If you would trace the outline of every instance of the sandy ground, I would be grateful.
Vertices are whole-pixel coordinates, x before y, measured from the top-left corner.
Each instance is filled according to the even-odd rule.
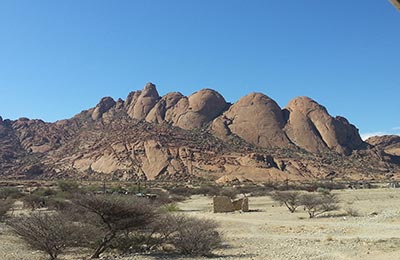
[[[194,216],[213,219],[219,222],[226,242],[224,248],[215,251],[216,256],[212,259],[255,259],[278,260],[304,259],[317,260],[369,260],[400,259],[400,190],[390,189],[376,189],[372,190],[346,190],[336,192],[341,200],[342,209],[351,208],[359,212],[360,216],[356,217],[346,216],[344,210],[333,212],[328,216],[324,216],[313,219],[309,219],[307,214],[301,209],[291,215],[285,207],[280,206],[267,197],[250,197],[250,208],[254,212],[242,213],[212,213],[212,199],[207,197],[195,196],[189,200],[178,204],[182,214],[189,214]],[[33,252],[27,248],[25,244],[4,230],[4,226],[0,226],[0,259],[9,260],[28,260],[43,259],[43,255],[36,251]],[[141,256],[132,256],[119,259],[127,260],[136,259],[157,259],[161,257]],[[80,259],[76,256],[60,257],[62,258],[60,259]],[[104,259],[116,259],[111,256]]]

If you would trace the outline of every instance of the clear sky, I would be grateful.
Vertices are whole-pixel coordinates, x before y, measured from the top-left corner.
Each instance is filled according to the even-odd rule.
[[[0,115],[4,118],[16,119],[20,117],[39,118],[50,121],[68,118],[84,109],[95,106],[102,96],[125,99],[129,92],[140,89],[149,81],[157,85],[160,95],[173,91],[179,91],[186,95],[205,87],[217,90],[229,101],[234,102],[251,91],[262,92],[274,99],[282,108],[295,96],[309,96],[325,106],[331,115],[343,115],[359,128],[362,134],[379,132],[400,134],[400,13],[386,0],[339,0],[333,1],[311,0],[137,0],[69,0],[61,1],[47,0],[0,0]]]

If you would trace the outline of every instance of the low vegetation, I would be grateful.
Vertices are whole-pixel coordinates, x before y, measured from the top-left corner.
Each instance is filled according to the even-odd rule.
[[[126,233],[136,232],[144,228],[152,222],[156,216],[155,208],[150,205],[147,201],[140,199],[127,198],[119,196],[102,196],[84,195],[86,196],[81,196],[73,201],[74,204],[80,207],[85,211],[85,215],[90,215],[83,219],[90,220],[85,224],[93,225],[97,225],[98,229],[102,231],[99,240],[100,239],[91,257],[92,258],[99,258],[100,254],[110,247],[111,243],[122,235]]]
[[[324,213],[336,210],[340,209],[339,208],[339,204],[338,206],[339,201],[336,195],[329,193],[312,193],[310,194],[306,194],[302,195],[301,199],[301,203],[304,207],[304,210],[308,213],[310,218],[313,218]]]
[[[11,219],[7,222],[14,232],[26,242],[34,249],[43,251],[47,253],[51,259],[56,259],[63,251],[71,240],[70,226],[60,214],[54,213],[47,213],[35,212],[30,215],[15,217]]]
[[[84,247],[92,249],[91,259],[99,258],[106,251],[112,249],[122,253],[143,252],[170,252],[191,256],[210,255],[212,251],[220,246],[222,239],[217,230],[218,225],[214,221],[183,216],[173,214],[179,209],[165,191],[155,190],[159,198],[142,198],[134,195],[108,194],[98,194],[83,192],[77,185],[64,182],[58,182],[58,190],[40,189],[21,198],[24,203],[24,207],[32,211],[20,216],[11,215],[6,222],[14,233],[24,240],[31,248],[45,252],[52,259],[56,259],[68,247]],[[13,200],[0,200],[0,219],[11,209]]]
[[[255,184],[249,183],[223,186],[210,183],[191,185],[168,183],[158,186],[150,183],[122,184],[112,185],[104,183],[92,183],[85,185],[67,180],[48,185],[43,188],[30,189],[29,194],[24,194],[15,187],[0,188],[0,221],[8,218],[6,222],[16,234],[24,240],[33,248],[47,253],[51,259],[56,259],[68,247],[83,247],[91,249],[91,258],[98,258],[105,252],[112,249],[121,253],[146,252],[171,252],[189,256],[207,256],[212,254],[213,250],[221,246],[222,239],[217,222],[180,215],[176,203],[194,195],[214,196],[218,195],[227,196],[233,199],[239,194],[250,196],[260,196],[269,195],[277,202],[287,207],[291,214],[302,208],[313,218],[328,212],[339,209],[337,197],[329,190],[342,187],[331,183],[293,184],[288,182]],[[16,216],[10,212],[16,199],[22,201],[25,209],[31,210],[25,216]],[[349,210],[349,215],[357,215]]]
[[[336,195],[325,189],[320,189],[319,192],[302,193],[297,191],[290,191],[274,192],[271,196],[273,200],[287,207],[291,213],[295,212],[298,207],[303,206],[304,210],[308,213],[309,217],[312,218],[331,211],[339,210],[339,201]]]
[[[291,213],[294,213],[296,210],[301,204],[301,200],[302,198],[300,193],[299,192],[289,191],[277,191],[271,194],[273,200],[278,201],[281,205],[285,205]]]
[[[0,200],[0,221],[3,221],[5,219],[7,212],[9,212],[12,207],[12,206],[14,202],[13,200]]]

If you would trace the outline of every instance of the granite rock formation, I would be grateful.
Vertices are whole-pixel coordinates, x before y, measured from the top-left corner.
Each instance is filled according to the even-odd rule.
[[[5,178],[54,178],[105,179],[132,180],[136,179],[157,180],[165,179],[186,180],[193,178],[211,179],[220,182],[281,180],[289,179],[300,180],[322,178],[356,178],[394,176],[400,172],[396,154],[386,154],[387,147],[399,142],[370,140],[368,145],[362,141],[356,128],[342,117],[331,117],[325,108],[309,98],[303,97],[295,98],[283,109],[272,99],[262,93],[251,93],[233,104],[227,103],[220,93],[210,89],[203,89],[187,97],[175,91],[160,97],[154,84],[148,82],[143,90],[131,92],[125,100],[105,97],[94,107],[84,111],[71,118],[52,123],[24,118],[13,120],[0,118],[0,177]]]

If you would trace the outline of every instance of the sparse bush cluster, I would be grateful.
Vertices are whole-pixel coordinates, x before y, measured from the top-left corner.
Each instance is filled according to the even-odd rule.
[[[145,184],[117,185],[109,187],[93,184],[82,187],[74,181],[59,181],[56,187],[36,189],[28,194],[23,194],[16,188],[0,188],[0,221],[5,220],[15,233],[25,240],[32,248],[46,252],[51,259],[56,259],[68,247],[86,247],[92,250],[91,258],[98,258],[106,251],[111,249],[123,253],[164,251],[177,253],[190,256],[210,255],[212,251],[221,245],[221,236],[218,231],[218,226],[216,222],[205,219],[200,219],[176,214],[179,209],[175,202],[181,201],[192,195],[200,195],[211,196],[221,195],[233,198],[238,194],[244,194],[252,196],[260,196],[271,195],[274,200],[287,207],[290,212],[294,212],[300,208],[304,208],[311,218],[338,209],[338,198],[329,191],[339,187],[329,183],[297,184],[268,182],[263,184],[254,184],[248,183],[232,186],[221,186],[213,184],[201,184],[197,186],[190,186],[171,184],[167,187],[160,188]],[[25,208],[32,210],[30,214],[22,216],[13,216],[9,214],[16,199],[22,200]],[[296,191],[303,190],[314,191],[309,193]],[[39,207],[46,209],[38,211]],[[356,216],[356,211],[350,213]]]
[[[170,210],[160,209],[162,204],[147,198],[140,198],[136,196],[102,194],[98,195],[90,194],[79,194],[78,196],[70,197],[62,201],[64,203],[62,207],[55,207],[48,211],[33,211],[30,215],[12,217],[7,222],[14,232],[28,243],[32,248],[46,252],[51,259],[56,259],[66,248],[75,246],[92,248],[91,258],[98,258],[107,250],[112,249],[124,253],[128,253],[146,251],[150,252],[171,250],[176,253],[192,256],[210,255],[212,251],[221,245],[221,236],[217,230],[218,225],[214,221],[178,215],[172,213],[176,209]]]
[[[20,194],[19,190],[13,187],[0,187],[0,221],[4,221],[5,217],[6,219],[6,214],[11,210],[12,210],[15,199],[21,197],[21,192]]]
[[[13,203],[13,201],[11,200],[0,200],[0,221],[3,221],[7,213],[8,212],[9,212],[12,207]]]
[[[331,211],[339,210],[339,200],[336,195],[331,193],[327,190],[320,190],[320,192],[303,193],[296,191],[278,191],[274,192],[271,196],[274,201],[278,202],[282,205],[285,205],[291,213],[294,213],[298,207],[303,206],[304,210],[308,213],[309,217],[312,218]]]

